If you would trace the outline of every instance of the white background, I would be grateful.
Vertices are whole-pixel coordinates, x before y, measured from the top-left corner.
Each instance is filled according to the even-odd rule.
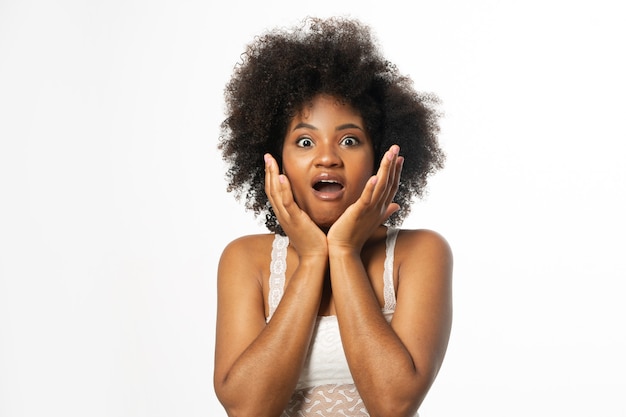
[[[446,362],[420,412],[425,417],[625,416],[626,364],[624,236],[626,232],[625,105],[624,16],[617,1],[437,1],[397,2],[393,1],[243,2],[116,0],[106,1],[0,0],[0,416],[129,417],[224,416],[212,387],[216,265],[223,246],[238,235],[265,231],[225,190],[224,168],[216,147],[219,124],[223,117],[223,88],[246,43],[268,27],[293,25],[306,15],[357,17],[373,27],[386,55],[415,80],[416,89],[436,93],[443,100],[442,143],[448,155],[447,167],[432,178],[427,197],[416,204],[404,227],[435,229],[447,237],[455,252],[455,319]]]

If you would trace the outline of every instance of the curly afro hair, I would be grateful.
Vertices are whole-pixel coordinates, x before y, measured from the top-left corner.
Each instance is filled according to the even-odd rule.
[[[427,177],[443,166],[444,155],[437,141],[439,113],[434,109],[440,102],[435,95],[415,92],[411,79],[400,74],[395,66],[382,56],[369,27],[356,20],[341,18],[306,18],[301,25],[290,29],[277,29],[267,32],[249,44],[225,89],[226,119],[222,122],[218,147],[227,166],[228,192],[233,192],[238,201],[244,199],[245,207],[257,216],[265,215],[265,225],[272,232],[283,233],[264,191],[264,154],[270,152],[282,167],[281,152],[287,127],[292,117],[317,95],[323,93],[337,97],[360,112],[374,145],[375,161],[380,161],[385,151],[393,144],[398,144],[405,159],[399,188],[394,200],[402,207],[387,220],[389,226],[399,226],[408,214],[414,198],[422,196],[427,182]]]

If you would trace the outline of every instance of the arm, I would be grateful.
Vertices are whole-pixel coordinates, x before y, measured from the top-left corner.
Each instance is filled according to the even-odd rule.
[[[397,146],[392,146],[383,158],[377,174],[367,183],[361,196],[330,229],[328,237],[331,284],[346,357],[361,397],[372,416],[407,416],[415,413],[435,378],[446,351],[451,324],[451,292],[452,258],[450,248],[442,237],[431,232],[421,231],[404,231],[398,238],[396,250],[396,264],[398,268],[397,306],[391,326],[385,321],[361,258],[361,249],[374,230],[399,207],[392,201],[397,190],[403,161]]]
[[[214,385],[217,396],[230,416],[280,416],[295,388],[306,355],[319,305],[325,262],[306,260],[301,261],[285,290],[283,297],[270,322],[266,326],[262,287],[251,254],[258,251],[258,245],[251,245],[249,240],[241,239],[230,244],[225,250],[220,260],[218,271],[218,303],[216,339]]]
[[[216,393],[230,416],[272,416],[281,414],[293,393],[305,359],[319,308],[325,274],[328,266],[328,254],[325,235],[295,203],[287,178],[279,173],[277,164],[271,155],[265,157],[266,167],[265,189],[272,206],[298,257],[298,266],[287,284],[281,301],[270,321],[266,326],[262,286],[263,274],[256,265],[268,265],[263,261],[270,258],[269,253],[260,254],[257,245],[246,244],[244,240],[236,241],[227,247],[220,261],[218,272],[218,309],[216,335],[216,357],[214,381]]]
[[[359,255],[330,249],[330,260],[333,294],[345,352],[357,387],[367,408],[372,416],[406,416],[413,415],[423,400],[436,376],[444,357],[449,337],[452,317],[451,285],[452,267],[452,257],[450,249],[445,240],[433,232],[421,231],[403,231],[398,239],[396,257],[399,261],[398,278],[397,306],[390,326],[384,318]]]

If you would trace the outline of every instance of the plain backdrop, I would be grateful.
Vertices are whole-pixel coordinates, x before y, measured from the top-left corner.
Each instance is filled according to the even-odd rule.
[[[0,0],[0,417],[125,417],[226,416],[215,396],[212,383],[217,259],[226,243],[243,234],[264,232],[263,226],[226,191],[223,164],[216,147],[223,110],[223,88],[248,41],[269,28],[296,24],[307,15],[355,17],[372,26],[386,56],[415,81],[416,90],[438,94],[442,101],[441,142],[448,156],[445,169],[432,177],[426,197],[416,203],[404,227],[436,229],[448,239],[455,253],[455,315],[448,353],[442,369],[420,411],[421,417],[625,416],[626,368],[625,281],[626,142],[625,16],[618,1],[433,0],[410,2],[390,1],[244,2],[137,0],[84,1]]]

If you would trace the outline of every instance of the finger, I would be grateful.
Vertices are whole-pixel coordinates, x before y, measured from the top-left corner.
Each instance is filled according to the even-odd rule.
[[[282,206],[290,213],[294,213],[300,210],[295,202],[290,183],[286,175],[282,174],[278,174],[277,177],[278,187],[278,191],[280,194]]]
[[[380,167],[377,173],[378,180],[377,189],[375,190],[374,199],[388,203],[390,200],[390,188],[394,184],[396,173],[396,167],[399,151],[399,147],[396,145],[392,145],[382,158]]]
[[[396,191],[400,183],[402,171],[405,159],[403,156],[399,156],[397,160],[396,167],[396,171],[394,180],[394,184]]]
[[[297,205],[294,198],[289,180],[285,175],[280,173],[276,160],[267,153],[265,157],[266,165],[266,192],[280,224],[284,224],[300,214],[301,210]]]
[[[276,174],[275,168],[275,161],[273,157],[269,154],[264,154],[265,170],[265,191],[270,203],[275,210],[276,208],[275,197],[275,193],[274,178]]]
[[[389,166],[389,170],[385,201],[388,203],[393,199],[394,191],[394,186],[397,180],[397,168],[399,156],[399,148],[397,145],[393,145],[390,149],[390,151],[393,155],[390,162]]]
[[[390,202],[389,197],[389,185],[393,183],[393,178],[395,175],[395,169],[390,168],[396,165],[397,155],[399,148],[397,145],[393,145],[383,156],[376,175],[370,178],[366,184],[360,198],[360,202],[366,205],[375,204],[378,202],[386,205]]]
[[[388,180],[382,196],[381,197],[381,207],[384,212],[384,218],[387,219],[395,212],[399,210],[400,206],[396,203],[393,202],[399,186],[401,172],[404,161],[404,157],[399,155],[399,147],[395,146],[390,147],[390,151],[393,157],[385,156],[392,161],[389,164]]]
[[[265,183],[265,189],[266,193],[275,213],[279,218],[284,216],[284,204],[285,194],[283,188],[284,179],[281,179],[281,174],[279,173],[278,166],[274,158],[269,153],[264,156],[266,170]]]
[[[387,204],[391,203],[395,197],[396,194],[399,188],[400,181],[401,177],[401,172],[403,167],[404,161],[404,157],[398,155],[393,172],[393,178],[389,188],[389,193],[386,200]]]
[[[396,203],[392,203],[387,206],[385,213],[383,217],[383,222],[387,220],[390,216],[400,209],[400,206]]]
[[[379,181],[378,176],[372,176],[367,182],[360,196],[358,201],[359,201],[366,205],[370,205],[373,201],[373,197],[376,186]]]

